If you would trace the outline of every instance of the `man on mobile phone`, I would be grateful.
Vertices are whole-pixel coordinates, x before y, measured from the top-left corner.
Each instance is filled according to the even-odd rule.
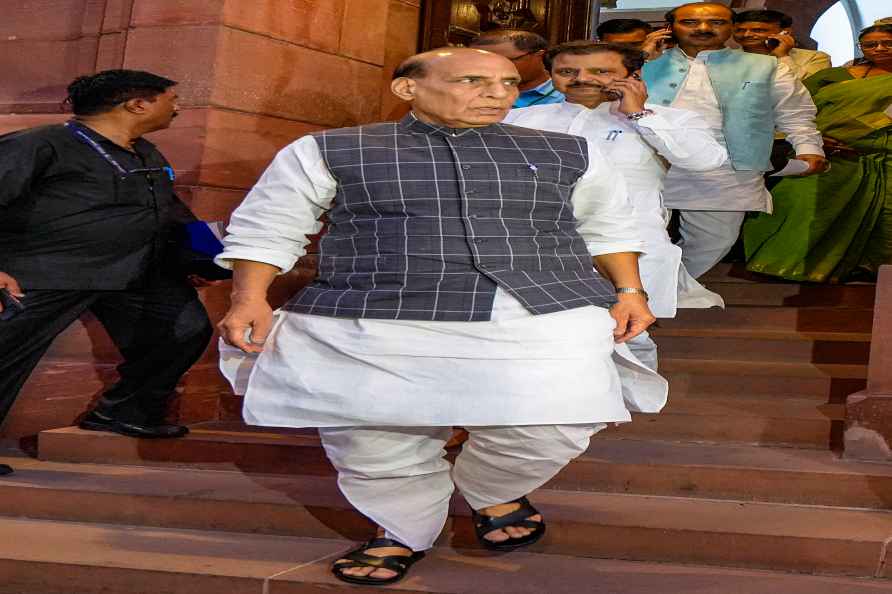
[[[110,431],[136,437],[179,437],[188,431],[183,426],[165,424],[166,405],[179,379],[202,354],[213,332],[205,310],[186,276],[169,265],[175,246],[174,233],[195,218],[173,192],[173,170],[158,150],[141,136],[168,127],[177,112],[175,81],[142,71],[112,70],[76,79],[67,89],[75,117],[65,124],[34,128],[0,136],[0,288],[5,288],[23,307],[16,315],[0,322],[0,422],[5,417],[23,385],[55,337],[88,310],[101,321],[123,356],[119,382],[104,393],[95,409],[82,420],[82,428]]]
[[[670,28],[655,29],[647,22],[637,19],[611,19],[600,24],[596,30],[599,41],[628,47],[640,50],[644,53],[647,60],[652,60],[661,56],[663,51],[674,46],[674,39]]]
[[[681,264],[681,249],[672,244],[666,229],[666,212],[662,205],[661,189],[668,165],[703,171],[717,169],[727,160],[727,152],[713,137],[704,119],[694,112],[648,103],[647,87],[638,78],[645,60],[641,51],[622,45],[580,41],[574,41],[554,46],[545,55],[555,84],[568,98],[565,103],[512,110],[504,121],[509,124],[581,136],[602,151],[614,170],[623,174],[634,209],[629,215],[635,221],[645,245],[638,261],[642,283],[649,296],[651,311],[658,318],[674,318],[678,308],[706,308],[725,305],[720,296],[706,289],[690,276]],[[657,371],[657,346],[645,331],[627,343],[639,361]]]
[[[726,147],[730,158],[721,168],[704,172],[673,166],[667,175],[663,194],[665,207],[679,211],[679,230],[684,266],[693,277],[699,278],[727,255],[735,244],[747,211],[772,212],[772,201],[763,179],[764,173],[772,169],[770,158],[776,130],[784,133],[795,151],[795,158],[808,164],[802,175],[820,174],[830,166],[824,155],[821,136],[815,127],[816,108],[808,92],[792,71],[773,57],[750,53],[725,47],[733,32],[735,12],[722,2],[697,2],[682,5],[667,13],[666,19],[672,26],[678,45],[642,67],[642,77],[647,85],[651,103],[694,111],[704,117],[715,139]]]
[[[796,41],[791,32],[793,25],[793,18],[776,10],[751,10],[736,14],[734,21],[734,39],[745,52],[773,56],[777,58],[778,62],[789,67],[798,78],[802,80],[821,70],[832,67],[830,56],[823,52],[799,48],[796,47]]]

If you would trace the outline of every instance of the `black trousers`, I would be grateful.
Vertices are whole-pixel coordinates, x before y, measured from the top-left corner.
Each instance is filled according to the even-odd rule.
[[[158,423],[163,419],[168,401],[181,377],[200,357],[209,343],[213,331],[205,309],[193,288],[185,284],[134,291],[96,291],[28,290],[22,301],[26,309],[11,320],[0,321],[0,424],[7,415],[22,387],[56,336],[69,326],[85,311],[91,311],[104,326],[124,359],[118,367],[120,381],[104,393],[97,407],[98,411],[122,421],[138,423]]]

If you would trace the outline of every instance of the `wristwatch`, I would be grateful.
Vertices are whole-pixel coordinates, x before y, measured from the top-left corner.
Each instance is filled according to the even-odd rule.
[[[649,295],[644,289],[638,288],[616,287],[616,294],[638,294],[643,295],[646,301],[650,300],[649,299]]]
[[[649,109],[645,109],[638,112],[631,113],[626,115],[628,119],[633,121],[637,121],[647,116],[655,114],[655,112]]]

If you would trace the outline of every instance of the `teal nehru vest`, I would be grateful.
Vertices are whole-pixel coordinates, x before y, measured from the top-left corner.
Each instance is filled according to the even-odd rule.
[[[727,48],[709,54],[707,60],[707,70],[723,116],[723,131],[734,170],[768,171],[771,167],[770,157],[775,131],[775,119],[774,104],[771,94],[773,79],[777,66],[776,58]],[[657,59],[645,64],[642,76],[648,87],[649,102],[667,106],[672,104],[689,71],[689,60],[679,48],[673,48]]]

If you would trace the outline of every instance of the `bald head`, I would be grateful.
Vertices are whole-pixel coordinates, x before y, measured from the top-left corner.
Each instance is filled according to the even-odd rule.
[[[691,2],[678,6],[666,13],[665,18],[666,21],[671,24],[675,21],[678,11],[683,9],[692,8],[704,8],[717,9],[727,13],[729,17],[733,19],[735,13],[732,8],[725,4],[720,2]]]
[[[446,61],[455,60],[472,61],[476,59],[490,59],[494,56],[499,57],[491,52],[474,48],[454,47],[444,47],[417,54],[405,59],[394,72],[393,79],[404,77],[417,79],[426,77],[432,65]]]
[[[435,124],[458,128],[486,126],[501,121],[516,99],[520,76],[511,61],[499,55],[479,49],[446,47],[429,51],[407,58],[395,71],[391,89],[398,97],[412,103],[413,112],[421,119]]]

